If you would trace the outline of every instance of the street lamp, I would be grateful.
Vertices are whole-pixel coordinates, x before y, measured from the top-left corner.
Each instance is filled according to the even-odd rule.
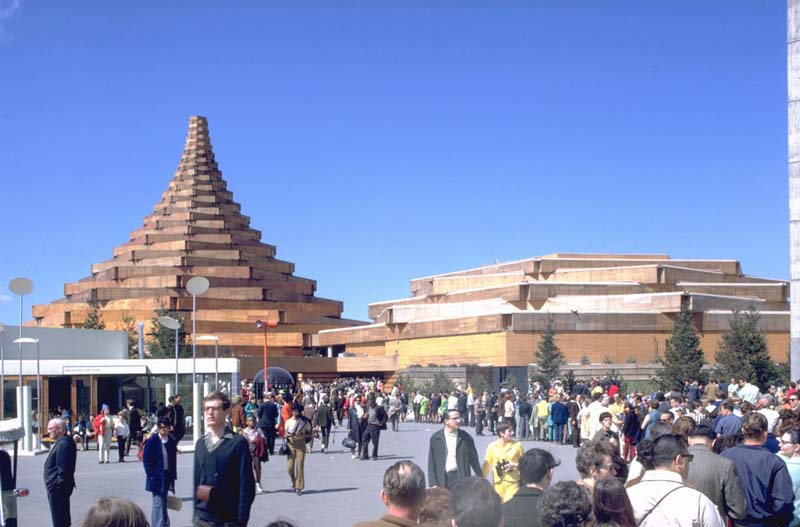
[[[175,394],[179,393],[178,388],[179,351],[179,331],[181,326],[179,321],[173,317],[165,316],[161,316],[157,318],[158,323],[166,328],[175,330]]]
[[[202,404],[202,392],[196,381],[196,342],[197,338],[196,321],[196,297],[205,293],[208,289],[210,284],[207,278],[200,276],[194,276],[186,283],[186,289],[192,296],[193,301],[192,310],[192,410],[193,440],[197,440],[200,435],[200,422],[201,416],[200,407]]]
[[[37,437],[41,436],[42,426],[41,403],[41,386],[40,365],[39,338],[24,338],[18,338],[13,343],[17,343],[21,346],[26,343],[36,343],[36,372],[37,394]]]
[[[218,336],[209,335],[200,336],[197,340],[202,341],[214,341],[215,351],[214,349],[215,367],[215,390],[219,390],[218,371]]]
[[[268,327],[278,327],[278,321],[265,320],[267,321],[256,320],[256,327],[263,329],[264,335],[263,348],[263,365],[264,387],[264,392],[262,396],[268,391],[268,358],[267,331]]]
[[[19,295],[20,304],[19,313],[20,313],[19,334],[19,339],[22,339],[23,313],[23,296],[32,292],[33,288],[33,282],[29,279],[22,277],[13,278],[9,283],[9,289],[15,294]],[[22,387],[22,342],[19,345],[19,376],[18,383],[19,387]]]

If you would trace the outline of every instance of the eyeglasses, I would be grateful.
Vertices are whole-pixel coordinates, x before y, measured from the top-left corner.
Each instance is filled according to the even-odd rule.
[[[779,439],[779,443],[782,444],[791,444],[795,445],[798,444],[791,441],[785,441],[781,439]]]

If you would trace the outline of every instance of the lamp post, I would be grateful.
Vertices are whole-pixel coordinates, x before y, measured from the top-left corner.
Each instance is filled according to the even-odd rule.
[[[193,301],[192,312],[192,356],[193,360],[192,367],[192,380],[193,386],[196,382],[196,301],[196,297],[205,293],[209,288],[210,284],[207,278],[200,276],[195,276],[188,281],[186,285],[186,289],[192,296]]]
[[[9,283],[9,290],[18,295],[20,300],[19,307],[20,320],[19,327],[19,339],[22,339],[23,313],[23,297],[33,291],[33,283],[30,279],[23,277],[18,277],[13,279]],[[20,341],[19,348],[19,375],[18,384],[22,388],[22,344]]]
[[[196,343],[197,339],[196,320],[196,297],[205,293],[208,289],[210,284],[207,278],[200,276],[194,276],[186,283],[186,289],[192,296],[193,301],[192,308],[192,402],[193,400],[192,410],[193,440],[196,441],[200,436],[200,422],[201,416],[200,407],[202,403],[202,391],[196,381]]]
[[[37,422],[37,439],[41,434],[42,426],[41,403],[41,386],[40,363],[39,338],[17,338],[14,342],[21,345],[27,343],[36,343],[36,368],[37,402],[36,408]],[[38,448],[38,445],[34,446]]]
[[[218,372],[218,336],[209,335],[205,335],[197,338],[197,340],[204,341],[214,341],[215,374],[215,391],[219,389]]]
[[[278,321],[264,320],[266,321],[256,320],[256,328],[262,328],[264,336],[263,347],[263,365],[264,387],[264,393],[260,395],[264,396],[268,390],[268,358],[267,331],[268,327],[278,327]]]
[[[179,321],[173,317],[165,316],[161,316],[157,318],[158,323],[166,328],[175,330],[175,393],[179,393],[178,388],[179,353],[179,331],[181,326]]]

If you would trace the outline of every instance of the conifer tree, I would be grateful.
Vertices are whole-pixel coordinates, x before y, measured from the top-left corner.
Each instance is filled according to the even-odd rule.
[[[663,367],[658,375],[658,381],[661,388],[668,389],[682,387],[685,380],[698,379],[701,383],[705,381],[705,375],[701,369],[705,362],[704,354],[699,344],[699,340],[692,319],[692,315],[685,306],[682,306],[679,316],[675,322],[672,335],[666,342],[664,358],[660,360]]]
[[[746,312],[734,311],[730,323],[730,328],[724,332],[719,345],[719,349],[715,356],[721,376],[727,378],[746,379],[764,390],[779,379],[779,374],[776,364],[769,356],[765,336],[757,329],[760,318],[759,313],[752,308]]]
[[[128,340],[128,358],[134,359],[138,357],[138,330],[136,322],[130,313],[125,312],[122,317],[122,330],[127,332]]]
[[[83,328],[84,329],[104,330],[106,326],[102,318],[102,315],[99,310],[99,305],[97,301],[88,301],[90,308],[84,321]]]
[[[565,357],[555,342],[555,335],[554,322],[552,317],[550,317],[543,332],[535,354],[536,361],[545,381],[549,382],[558,377],[560,369],[565,365],[566,361]]]
[[[150,338],[147,342],[149,354],[152,358],[175,358],[175,331],[159,324],[157,318],[163,316],[169,316],[176,319],[180,322],[180,328],[178,331],[178,337],[179,357],[185,357],[192,356],[186,345],[186,332],[184,326],[184,320],[176,312],[161,308],[155,311],[155,315],[151,321],[151,330],[149,334]]]

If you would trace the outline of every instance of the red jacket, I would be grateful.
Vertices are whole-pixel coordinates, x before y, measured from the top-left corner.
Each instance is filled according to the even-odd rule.
[[[95,437],[105,434],[106,426],[106,422],[104,414],[101,412],[94,418],[93,422],[93,426],[95,433]]]

